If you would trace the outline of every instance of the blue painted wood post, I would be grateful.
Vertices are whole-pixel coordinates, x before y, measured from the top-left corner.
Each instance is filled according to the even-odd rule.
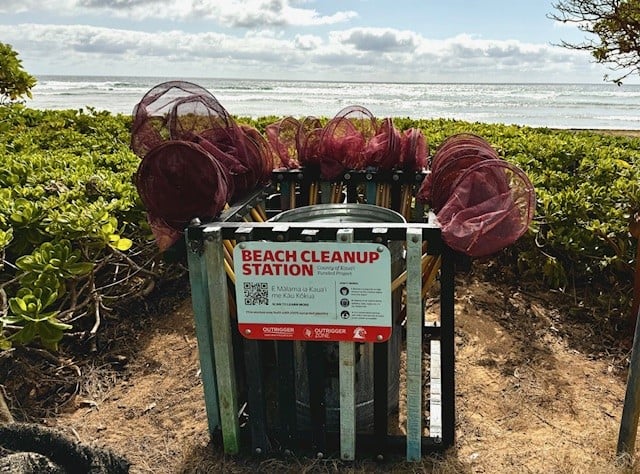
[[[204,245],[202,240],[190,240],[187,231],[187,255],[191,293],[196,335],[198,346],[201,375],[204,393],[209,432],[212,436],[220,427],[220,416],[218,404],[217,387],[212,333],[209,302],[207,277],[205,261],[203,253]]]
[[[424,320],[421,290],[422,290],[422,271],[421,267],[422,247],[422,234],[421,229],[407,228],[406,255],[407,276],[406,287],[406,300],[407,318],[406,329],[407,333],[406,352],[406,383],[407,397],[406,404],[407,430],[407,445],[406,457],[408,461],[419,461],[422,456],[422,328]]]
[[[224,450],[226,454],[238,454],[240,447],[237,393],[233,352],[232,332],[228,297],[227,278],[224,268],[224,258],[221,227],[207,227],[203,232],[206,264],[213,344],[218,388],[218,394]]]

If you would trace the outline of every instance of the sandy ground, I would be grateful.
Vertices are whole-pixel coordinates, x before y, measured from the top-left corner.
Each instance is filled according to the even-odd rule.
[[[259,472],[379,472],[554,473],[600,473],[633,472],[615,467],[615,450],[625,390],[627,354],[589,336],[588,328],[563,323],[559,302],[564,296],[528,293],[504,284],[488,283],[485,278],[473,273],[459,278],[456,294],[456,445],[441,459],[426,458],[422,463],[379,464],[360,462],[350,465],[333,460],[277,462],[236,460],[222,454],[219,446],[211,443],[207,431],[202,384],[199,379],[198,352],[189,297],[180,299],[175,306],[153,317],[146,316],[122,331],[121,339],[109,348],[109,355],[81,365],[82,383],[77,393],[56,415],[44,420],[79,440],[104,446],[124,455],[132,462],[132,473]]]

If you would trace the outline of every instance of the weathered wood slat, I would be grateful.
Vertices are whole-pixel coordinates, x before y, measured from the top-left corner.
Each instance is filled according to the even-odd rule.
[[[406,385],[407,389],[406,413],[407,423],[407,449],[406,456],[408,461],[419,461],[422,456],[422,345],[423,308],[421,294],[422,280],[421,264],[422,250],[422,234],[418,229],[408,228],[407,233],[407,246],[406,259],[407,271],[406,294],[407,321],[406,325],[407,333],[406,353],[407,363]]]
[[[351,342],[339,342],[339,362],[340,412],[340,433],[341,459],[346,460],[354,460],[356,447],[356,410],[355,387],[355,344]]]
[[[640,310],[637,315],[628,378],[617,446],[617,455],[626,455],[632,460],[634,456],[638,425],[640,414]]]
[[[372,204],[376,204],[377,202],[377,186],[375,182],[374,181],[370,181],[366,183],[365,193],[366,191],[366,199],[367,203]]]
[[[330,183],[326,181],[322,181],[320,184],[321,194],[320,198],[320,202],[323,204],[328,204],[332,202],[331,194],[331,185]]]
[[[195,329],[198,346],[200,365],[200,370],[204,393],[209,432],[213,435],[220,427],[220,418],[215,367],[214,352],[209,303],[206,265],[201,242],[187,242],[187,255],[193,312],[194,316]]]
[[[375,450],[378,455],[384,455],[388,432],[388,388],[389,342],[375,344],[373,349],[374,363],[374,380],[373,384],[374,400],[373,404],[374,416],[374,436]],[[399,330],[395,326],[393,330]]]
[[[355,344],[352,342],[339,342],[339,379],[340,401],[340,434],[341,458],[344,460],[354,460],[356,447],[356,402],[355,379]],[[349,229],[338,230],[337,237],[337,241],[347,244],[353,242],[353,230]]]
[[[240,449],[240,434],[238,418],[238,406],[234,359],[226,275],[224,271],[224,259],[221,229],[217,227],[211,227],[206,230],[204,243],[207,274],[212,333],[222,433],[224,449],[227,454],[237,454]]]

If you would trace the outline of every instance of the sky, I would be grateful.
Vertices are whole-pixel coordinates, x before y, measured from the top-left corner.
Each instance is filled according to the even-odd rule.
[[[546,16],[554,11],[552,1],[540,0],[220,0],[0,0],[0,42],[9,43],[18,52],[24,68],[33,75],[106,75],[135,76],[398,82],[569,83],[601,83],[608,69],[593,62],[588,53],[570,50],[557,46],[561,40],[582,41],[586,36],[574,27],[555,22]]]

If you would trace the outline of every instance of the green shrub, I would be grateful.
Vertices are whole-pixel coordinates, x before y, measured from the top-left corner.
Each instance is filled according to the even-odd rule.
[[[100,323],[100,312],[144,293],[152,282],[167,277],[171,267],[160,261],[132,178],[140,161],[129,149],[131,117],[92,110],[41,111],[13,105],[0,108],[0,260],[0,349],[35,342],[55,349],[64,334],[71,331],[94,335]],[[628,310],[636,242],[629,233],[630,220],[640,212],[640,139],[585,132],[567,131],[444,120],[395,119],[396,126],[402,129],[413,127],[422,129],[433,153],[444,139],[458,132],[473,132],[486,138],[505,159],[523,168],[535,186],[537,195],[536,217],[528,233],[515,245],[498,255],[499,263],[515,271],[522,282],[539,281],[551,288],[579,287],[591,292],[604,317],[614,311],[621,313]],[[277,117],[238,120],[262,130]]]
[[[4,165],[0,171],[0,248],[3,270],[0,284],[8,307],[2,316],[3,332],[0,344],[5,348],[11,343],[25,344],[36,340],[46,347],[56,348],[65,330],[81,330],[96,322],[89,315],[94,316],[106,307],[105,301],[130,292],[131,285],[140,286],[140,276],[126,277],[140,273],[136,260],[142,265],[154,251],[146,223],[146,216],[131,179],[140,161],[129,149],[129,118],[91,110],[40,111],[14,105],[0,108],[0,151]]]

